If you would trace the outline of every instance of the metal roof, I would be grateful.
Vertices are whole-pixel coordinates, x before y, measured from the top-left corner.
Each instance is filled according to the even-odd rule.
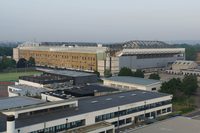
[[[28,97],[16,96],[17,97],[13,97],[1,98],[0,101],[0,110],[4,110],[7,109],[5,110],[9,109],[16,108],[24,106],[37,104],[42,103],[44,103],[44,101],[37,99]]]
[[[190,118],[184,117],[176,117],[174,118],[169,119],[156,123],[152,124],[147,126],[141,127],[132,131],[126,131],[123,133],[196,133],[200,131],[200,120],[195,120]]]
[[[161,83],[160,82],[159,80],[148,79],[135,77],[127,76],[113,76],[115,77],[106,78],[105,80],[113,81],[126,83],[130,84],[134,84],[145,85],[145,86],[157,83]]]
[[[96,74],[83,72],[78,71],[68,70],[63,70],[51,69],[37,68],[36,70],[52,74],[60,75],[64,76],[75,77],[80,77],[89,76],[93,76]]]
[[[43,92],[50,90],[46,88],[36,87],[25,85],[20,85],[22,84],[18,85],[10,85],[9,87],[13,88],[12,92],[15,93],[21,92],[26,93],[28,92],[29,93],[33,94],[38,93],[39,95],[42,91]]]
[[[73,108],[69,109],[64,109],[60,111],[50,112],[52,113],[39,114],[26,117],[18,119],[16,119],[16,126],[17,128],[45,122],[59,119],[68,117],[82,114],[97,111],[107,109],[109,108],[122,106],[128,104],[139,102],[152,99],[168,96],[170,95],[162,93],[145,91],[137,90],[133,90],[135,91],[128,91],[119,93],[115,93],[108,95],[93,97],[84,98],[80,98],[78,101],[78,109]],[[0,124],[0,131],[5,131],[3,124]],[[63,100],[61,101],[54,102],[56,103],[68,101],[69,100]],[[31,106],[27,106],[29,107],[23,107],[22,110],[27,108],[31,109]],[[34,108],[38,105],[34,105],[33,108]],[[51,102],[49,103],[53,104],[55,103]],[[15,109],[11,110],[14,111],[14,110]],[[109,99],[111,100],[106,100]],[[97,102],[92,102],[95,101]]]

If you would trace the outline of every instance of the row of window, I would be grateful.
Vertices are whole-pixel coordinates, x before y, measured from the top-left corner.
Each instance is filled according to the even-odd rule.
[[[146,105],[141,106],[128,109],[124,110],[120,110],[115,112],[102,115],[96,116],[95,118],[95,122],[103,121],[106,120],[121,116],[127,115],[130,114],[137,112],[142,111],[149,109],[155,108],[158,107],[172,103],[171,102],[171,100],[166,100],[168,101],[157,102],[159,103],[154,103]]]
[[[68,129],[76,128],[77,127],[86,125],[85,124],[85,119],[77,121],[76,121],[60,125],[58,125],[53,127],[45,128],[44,126],[44,129],[39,130],[31,132],[29,133],[53,133],[67,130]]]

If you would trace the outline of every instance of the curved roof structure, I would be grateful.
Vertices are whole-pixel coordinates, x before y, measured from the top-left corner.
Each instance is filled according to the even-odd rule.
[[[160,41],[145,41],[133,40],[135,41],[130,41],[123,43],[123,48],[167,48],[172,47],[170,45],[164,42]]]

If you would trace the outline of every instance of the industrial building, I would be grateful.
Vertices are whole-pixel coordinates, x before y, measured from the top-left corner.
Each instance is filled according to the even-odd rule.
[[[172,68],[170,70],[166,70],[167,73],[169,74],[173,74],[188,75],[193,75],[200,76],[200,71],[198,67],[198,64],[194,61],[178,60],[172,64]]]
[[[42,72],[45,74],[49,74],[53,76],[57,76],[61,77],[66,78],[71,82],[72,82],[73,85],[81,85],[89,83],[96,83],[97,81],[97,75],[93,73],[79,71],[71,70],[64,70],[52,69],[40,68],[35,69]]]
[[[129,42],[114,44],[83,44],[85,45],[79,44],[75,44],[67,43],[69,44],[61,43],[58,45],[52,45],[52,43],[27,43],[19,45],[18,47],[13,49],[13,57],[17,62],[21,58],[29,59],[31,57],[35,58],[36,64],[38,66],[43,66],[57,68],[66,68],[76,70],[91,71],[98,71],[103,76],[106,69],[110,70],[113,75],[116,75],[122,67],[128,67],[134,70],[137,69],[148,69],[163,68],[167,66],[177,60],[185,60],[185,48],[171,48],[170,45],[160,41],[129,41]]]
[[[174,118],[173,118],[161,121],[157,123],[152,124],[135,129],[130,130],[128,131],[124,131],[124,133],[198,133],[200,130],[200,120],[197,120],[185,117],[176,117]]]
[[[119,88],[121,90],[135,90],[135,89],[151,91],[158,91],[160,89],[161,83],[159,80],[147,79],[137,77],[125,76],[113,76],[115,77],[105,78],[103,79],[103,83],[105,86],[109,86]]]
[[[133,91],[117,93],[101,96],[85,98],[75,99],[73,98],[59,101],[51,102],[43,102],[25,106],[21,105],[17,107],[15,106],[9,105],[8,109],[3,108],[3,110],[0,110],[0,133],[43,133],[41,132],[49,133],[53,133],[65,131],[75,128],[83,126],[87,126],[104,121],[111,123],[116,127],[122,127],[127,126],[132,124],[136,124],[149,118],[153,118],[161,116],[166,115],[172,112],[172,103],[171,105],[172,95],[162,93],[145,91],[136,90]],[[1,101],[1,107],[8,103]],[[19,101],[15,98],[15,102],[19,104],[21,100]]]

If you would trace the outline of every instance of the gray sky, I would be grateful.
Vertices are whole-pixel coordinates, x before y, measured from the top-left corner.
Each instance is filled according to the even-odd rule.
[[[38,41],[71,41],[104,42],[113,42],[133,40],[200,40],[200,0],[0,0],[0,41],[32,41],[35,39]]]

